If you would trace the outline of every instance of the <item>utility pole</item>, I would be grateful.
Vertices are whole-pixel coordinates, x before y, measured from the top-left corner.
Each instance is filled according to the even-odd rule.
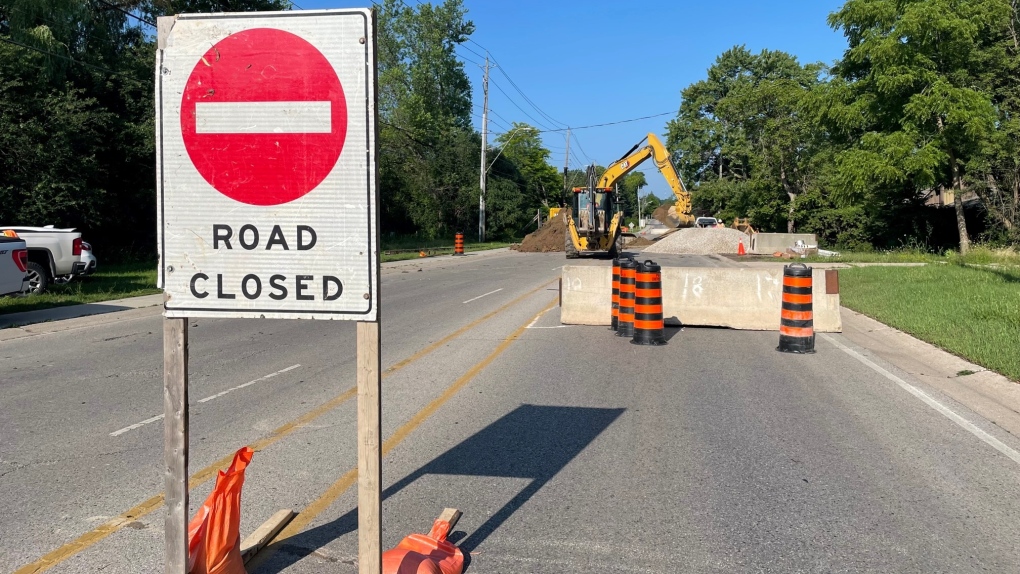
[[[479,238],[479,242],[485,242],[485,203],[487,171],[486,160],[487,138],[487,119],[489,64],[488,54],[486,52],[486,62],[484,70],[483,85],[484,101],[483,105],[482,126],[480,185],[479,210],[479,225],[478,230]]]
[[[570,137],[570,130],[568,127],[566,135],[566,147],[564,169],[564,184],[563,188],[565,196],[569,197],[570,190],[568,188],[569,153]],[[563,204],[566,198],[561,197],[561,204]]]

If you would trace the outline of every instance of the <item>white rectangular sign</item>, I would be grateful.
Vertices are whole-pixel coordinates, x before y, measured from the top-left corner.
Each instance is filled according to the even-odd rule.
[[[181,15],[161,35],[156,65],[157,169],[160,268],[159,285],[167,293],[166,317],[300,318],[375,321],[378,316],[378,230],[374,13],[367,9],[257,13]]]

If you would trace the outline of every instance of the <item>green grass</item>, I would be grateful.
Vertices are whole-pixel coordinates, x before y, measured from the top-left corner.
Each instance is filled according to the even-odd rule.
[[[799,260],[805,262],[858,263],[949,263],[979,265],[1020,265],[1020,252],[1008,249],[994,249],[979,245],[973,247],[966,256],[962,256],[955,252],[933,253],[915,249],[902,249],[886,251],[862,252],[840,252],[839,256],[830,257],[812,256]]]
[[[932,265],[917,267],[866,267],[845,269],[840,272],[841,300],[843,305],[917,337],[986,368],[1000,373],[1015,381],[1020,381],[1020,267],[1008,266],[998,259],[987,263]],[[980,262],[983,256],[975,256]]]
[[[51,284],[46,293],[39,295],[8,297],[0,297],[0,314],[12,313],[103,301],[159,293],[156,287],[156,269],[154,264],[148,263],[109,265],[91,276],[62,285]]]

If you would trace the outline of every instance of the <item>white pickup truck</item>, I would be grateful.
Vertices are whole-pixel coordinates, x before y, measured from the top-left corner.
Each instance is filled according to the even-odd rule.
[[[21,292],[27,279],[27,273],[28,255],[25,241],[19,238],[0,236],[0,296]]]
[[[27,243],[28,261],[29,293],[43,293],[51,282],[67,280],[75,276],[92,274],[96,267],[96,261],[91,252],[91,247],[82,240],[81,233],[71,228],[59,229],[52,226],[40,227],[0,225],[0,230],[12,230]]]

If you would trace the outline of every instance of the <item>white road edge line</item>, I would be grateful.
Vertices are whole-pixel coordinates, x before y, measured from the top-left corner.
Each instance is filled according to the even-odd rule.
[[[248,387],[261,381],[269,379],[300,367],[300,364],[296,364],[281,370],[226,390],[211,396],[198,400],[197,403],[202,403],[207,402],[225,395],[233,391]],[[110,436],[115,437],[143,426],[163,419],[165,415],[161,414],[110,433]]]
[[[461,304],[466,304],[479,299],[486,296],[496,293],[503,290],[503,288],[501,288],[496,290],[465,301]]]
[[[884,369],[859,353],[835,340],[832,336],[820,332],[819,335],[837,347],[883,376],[892,381],[958,425],[1020,465],[1020,453],[1000,441],[933,398],[923,391]]]

